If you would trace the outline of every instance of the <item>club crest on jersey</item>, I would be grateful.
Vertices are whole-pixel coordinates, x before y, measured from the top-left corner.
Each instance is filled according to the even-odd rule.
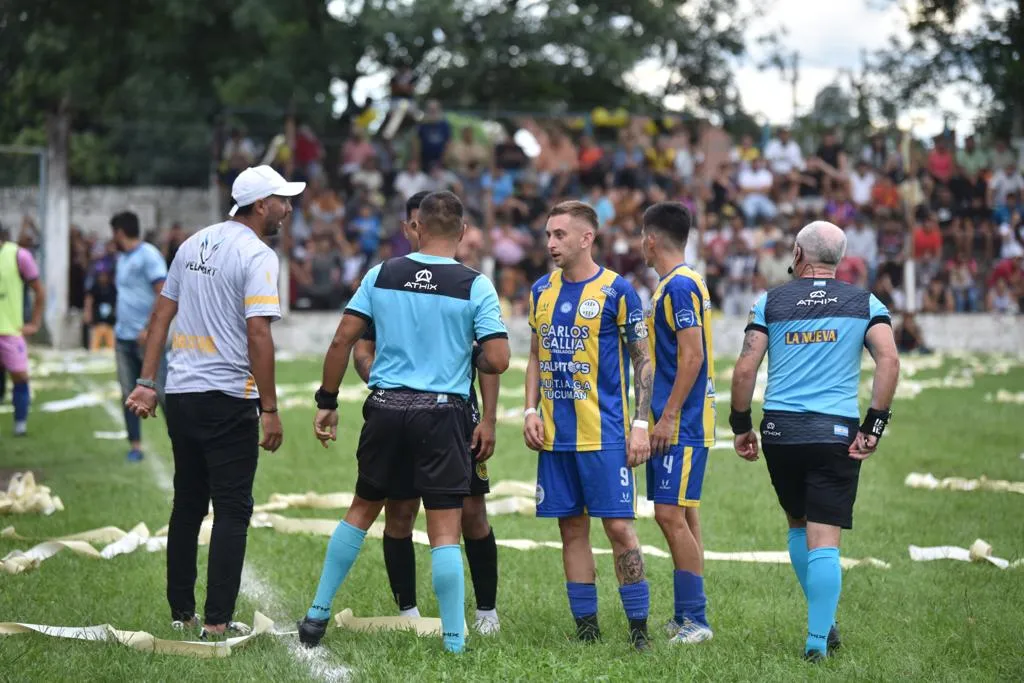
[[[477,464],[475,469],[477,477],[482,481],[488,481],[488,472],[487,468],[486,463],[481,462]]]
[[[601,313],[601,304],[595,299],[587,299],[580,303],[578,311],[580,316],[588,320],[596,318]]]
[[[572,309],[572,303],[567,301],[562,303],[559,309],[562,314],[568,314]]]
[[[628,315],[627,321],[629,324],[633,324],[637,323],[642,322],[644,316],[644,312],[640,310],[634,310]],[[653,314],[653,307],[652,312]]]
[[[539,506],[544,502],[545,494],[543,487],[538,483],[536,486],[536,492],[535,496],[536,500],[536,504]]]
[[[686,327],[692,327],[695,323],[695,316],[693,311],[686,309],[675,312],[675,317],[676,325],[681,328]]]

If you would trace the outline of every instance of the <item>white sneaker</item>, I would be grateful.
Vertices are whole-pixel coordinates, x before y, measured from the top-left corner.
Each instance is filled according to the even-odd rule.
[[[478,610],[476,614],[476,618],[473,625],[473,629],[481,635],[485,636],[497,634],[500,630],[500,625],[498,616],[495,610],[483,611]]]
[[[421,616],[417,605],[411,608],[406,610],[399,610],[399,616],[403,617],[418,618]]]
[[[670,641],[671,644],[694,644],[706,641],[712,639],[713,633],[709,627],[701,625],[687,619],[675,635]]]
[[[676,622],[674,618],[667,621],[664,625],[664,629],[666,633],[670,638],[675,636],[679,631],[682,627],[682,624]]]

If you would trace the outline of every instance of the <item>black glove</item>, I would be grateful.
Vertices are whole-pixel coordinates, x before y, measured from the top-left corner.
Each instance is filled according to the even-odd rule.
[[[869,408],[862,424],[859,429],[861,433],[880,439],[892,415],[891,411]]]

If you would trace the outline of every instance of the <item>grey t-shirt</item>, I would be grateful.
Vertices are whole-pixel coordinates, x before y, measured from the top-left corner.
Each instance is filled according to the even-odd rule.
[[[268,317],[275,321],[281,318],[278,285],[279,262],[276,253],[262,242],[251,229],[233,220],[206,227],[181,244],[169,271],[161,294],[179,305],[171,342],[166,393],[170,394],[217,391],[239,398],[259,398],[254,378],[251,373],[248,352],[247,318]]]

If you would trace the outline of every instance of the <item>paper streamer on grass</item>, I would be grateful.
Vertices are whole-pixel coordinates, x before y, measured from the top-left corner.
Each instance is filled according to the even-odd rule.
[[[334,616],[335,627],[356,631],[366,632],[389,631],[413,631],[418,636],[441,636],[441,619],[432,617],[410,617],[396,616],[356,617],[351,609],[346,608]],[[468,624],[464,630],[468,632]]]
[[[1024,482],[1013,482],[1005,480],[992,480],[983,476],[975,479],[969,479],[961,477],[947,477],[940,480],[930,473],[923,474],[919,473],[909,473],[904,481],[906,487],[932,490],[977,491],[1010,492],[1024,494]]]
[[[6,492],[0,492],[0,514],[18,514],[41,513],[48,516],[57,511],[64,511],[62,500],[57,496],[53,495],[49,487],[36,484],[33,472],[16,472],[10,479]]]
[[[68,550],[76,554],[99,559],[110,559],[120,555],[132,553],[140,547],[145,547],[150,539],[150,533],[145,524],[140,523],[127,532],[115,527],[105,527],[84,532],[72,536],[44,541],[25,551],[16,550],[9,553],[0,560],[0,569],[7,574],[19,574],[38,567],[42,562],[52,557],[63,550]],[[0,532],[0,537],[27,540],[17,534],[13,527],[9,527]],[[101,550],[97,550],[91,543],[107,543]],[[165,541],[159,549],[167,547]]]
[[[1012,562],[992,555],[992,546],[982,539],[978,539],[968,548],[953,546],[919,547],[911,544],[908,549],[911,561],[929,561],[947,559],[968,562],[989,563],[1001,569],[1024,567],[1024,558]]]
[[[10,622],[0,624],[0,635],[9,636],[33,633],[59,638],[95,641],[116,642],[136,650],[159,654],[192,656],[209,658],[230,656],[233,649],[241,646],[256,637],[272,631],[273,623],[269,618],[257,611],[254,616],[252,633],[246,635],[213,642],[168,640],[156,638],[148,632],[120,630],[108,624],[83,627],[52,626]]]

